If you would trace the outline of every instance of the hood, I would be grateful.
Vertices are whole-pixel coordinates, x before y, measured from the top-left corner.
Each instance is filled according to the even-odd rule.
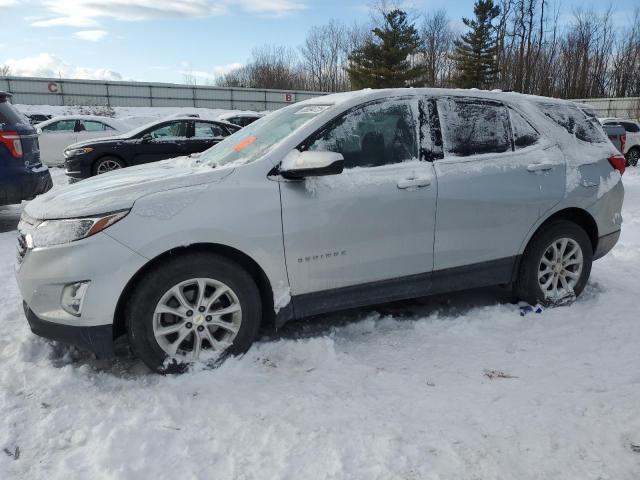
[[[126,135],[118,135],[103,137],[96,138],[74,143],[66,147],[65,150],[66,150],[88,146],[93,146],[101,144],[107,144],[116,142],[120,141],[131,140],[131,137],[125,134]]]
[[[56,187],[27,204],[24,210],[28,216],[40,220],[83,217],[102,214],[131,208],[137,199],[150,194],[180,188],[186,188],[211,183],[220,182],[234,171],[232,167],[214,169],[206,165],[202,165],[187,156],[155,163],[123,169],[93,177],[71,185]]]

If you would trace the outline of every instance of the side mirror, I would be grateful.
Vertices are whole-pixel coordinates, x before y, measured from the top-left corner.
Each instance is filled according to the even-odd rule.
[[[152,135],[148,133],[141,137],[141,141],[144,143],[150,143],[153,139]]]
[[[294,150],[283,158],[280,168],[280,174],[287,179],[302,179],[312,176],[322,176],[333,175],[342,173],[344,166],[344,159],[342,154],[328,151],[307,151],[301,152]]]

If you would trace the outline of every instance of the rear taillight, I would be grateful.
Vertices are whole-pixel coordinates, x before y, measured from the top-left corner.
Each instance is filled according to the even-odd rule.
[[[626,160],[624,156],[620,154],[616,154],[609,157],[608,160],[614,169],[619,171],[620,175],[623,175],[625,171],[626,164]]]
[[[625,154],[624,153],[626,141],[626,134],[622,134],[621,136],[620,134],[621,153]]]
[[[10,153],[13,157],[18,159],[22,158],[23,154],[22,145],[20,137],[18,133],[14,132],[0,132],[0,144],[2,144],[8,149]]]

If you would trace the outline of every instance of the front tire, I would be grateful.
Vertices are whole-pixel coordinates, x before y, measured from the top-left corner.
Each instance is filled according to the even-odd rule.
[[[211,353],[236,355],[247,352],[257,335],[262,315],[261,297],[255,281],[241,266],[224,257],[203,252],[181,255],[160,264],[145,274],[138,282],[130,298],[125,312],[128,338],[133,351],[149,368],[160,373],[178,373],[184,371],[189,364],[200,359],[207,352]]]
[[[532,305],[539,303],[545,305],[561,304],[568,299],[579,296],[583,290],[589,278],[593,259],[593,249],[590,239],[584,230],[575,223],[564,220],[558,220],[547,225],[534,235],[523,256],[514,288],[516,296]]]
[[[92,171],[93,175],[98,175],[112,171],[127,167],[124,161],[116,157],[110,156],[106,156],[99,159],[94,163]]]

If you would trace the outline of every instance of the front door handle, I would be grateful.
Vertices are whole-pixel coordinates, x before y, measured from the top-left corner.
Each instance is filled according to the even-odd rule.
[[[552,169],[553,169],[554,165],[553,164],[545,163],[532,163],[527,166],[527,170],[530,172],[548,171]]]
[[[416,177],[414,178],[408,178],[398,181],[397,186],[400,189],[404,189],[419,188],[426,187],[431,185],[431,178]]]

